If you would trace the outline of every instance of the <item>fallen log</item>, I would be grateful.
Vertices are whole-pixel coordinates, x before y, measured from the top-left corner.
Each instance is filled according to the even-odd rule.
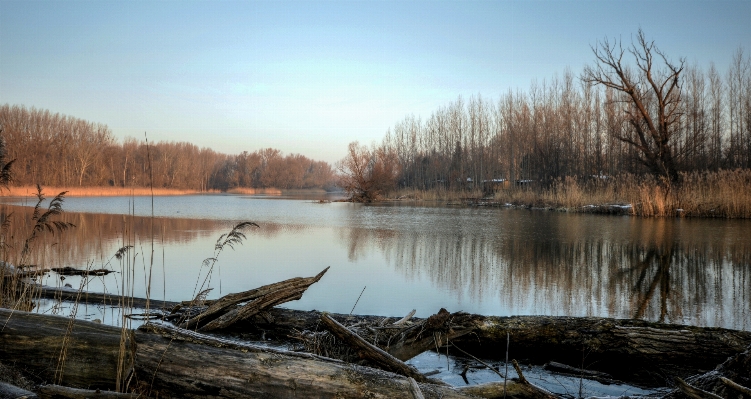
[[[320,357],[277,350],[253,350],[242,344],[231,344],[192,331],[190,339],[154,334],[145,329],[126,333],[129,340],[126,356],[131,353],[132,387],[149,396],[159,397],[214,398],[412,398],[411,384],[408,378],[397,374]],[[121,329],[76,319],[71,328],[70,319],[64,317],[43,315],[0,309],[0,316],[4,326],[0,335],[0,357],[14,359],[16,365],[33,372],[41,379],[76,388],[114,390],[117,379],[117,359]],[[419,389],[426,398],[467,398],[472,397],[449,387],[419,382]],[[67,357],[63,365],[59,362],[62,342],[67,342]]]
[[[61,383],[74,387],[115,390],[115,382],[123,379],[133,361],[130,349],[131,342],[128,334],[122,336],[122,329],[116,327],[59,316],[54,316],[4,309],[0,308],[0,359],[12,359],[16,365],[22,365],[24,369],[30,370],[37,379],[37,383]],[[121,355],[126,367],[119,376],[117,365]],[[121,350],[121,336],[125,341]]]
[[[149,309],[169,310],[180,304],[177,302],[155,299],[147,299],[107,293],[97,293],[86,291],[82,291],[79,297],[78,290],[70,288],[64,287],[59,288],[34,284],[30,284],[28,289],[33,290],[33,297],[65,301],[69,301],[111,307]]]
[[[65,267],[57,268],[49,269],[62,276],[102,276],[115,272],[112,270],[102,268],[98,269],[79,269],[68,266]]]
[[[470,335],[455,340],[463,349],[477,356],[494,359],[504,359],[506,347],[506,333],[510,334],[509,357],[539,364],[554,361],[566,364],[583,364],[582,369],[604,372],[619,380],[653,387],[664,386],[666,380],[674,376],[683,378],[709,370],[729,357],[743,351],[751,342],[751,332],[656,323],[641,320],[534,316],[514,316],[510,317],[484,317],[476,330]]]
[[[227,295],[214,302],[205,310],[181,324],[181,327],[190,329],[198,326],[200,331],[210,331],[220,329],[225,329],[239,321],[246,319],[274,306],[293,300],[300,299],[309,286],[319,281],[329,268],[328,266],[316,276],[307,278],[294,278],[240,293]],[[234,307],[243,302],[247,302],[244,306]]]

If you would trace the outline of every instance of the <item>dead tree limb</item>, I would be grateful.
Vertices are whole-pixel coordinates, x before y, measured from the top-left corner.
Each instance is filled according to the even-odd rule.
[[[366,359],[373,362],[382,369],[413,378],[417,381],[422,382],[426,382],[427,378],[420,373],[413,367],[408,365],[381,349],[369,343],[330,317],[326,314],[321,314],[321,320],[327,329],[339,339],[352,347],[362,359]]]
[[[723,383],[729,387],[733,388],[733,389],[750,397],[751,397],[751,389],[748,388],[736,383],[729,379],[725,377],[720,377],[720,379]]]
[[[415,379],[409,376],[410,390],[414,399],[425,399],[424,395],[423,395],[421,390]]]
[[[515,369],[517,373],[519,382],[524,385],[529,386],[535,394],[535,396],[541,399],[558,399],[558,397],[547,390],[537,386],[529,381],[525,378],[521,369],[516,360],[512,360],[512,364]]]
[[[710,392],[708,392],[693,386],[684,381],[683,379],[677,377],[675,378],[676,386],[679,390],[688,396],[694,399],[723,399],[722,397]]]

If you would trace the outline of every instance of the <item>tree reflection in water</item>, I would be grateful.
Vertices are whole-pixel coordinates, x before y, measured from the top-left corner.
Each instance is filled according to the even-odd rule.
[[[362,207],[330,204],[325,209],[329,218],[315,226],[263,221],[241,252],[223,259],[223,268],[239,290],[310,272],[303,268],[322,262],[332,267],[329,285],[342,276],[336,284],[368,286],[384,304],[395,298],[412,308],[422,306],[419,301],[458,310],[498,315],[529,314],[620,317],[751,330],[751,238],[748,221],[651,219],[489,209]],[[116,215],[65,213],[64,219],[79,226],[63,235],[49,236],[31,261],[45,268],[104,263],[122,245],[124,235],[150,240],[151,222],[150,218]],[[174,248],[167,274],[174,299],[186,299],[179,290],[195,282],[195,269],[209,255],[215,238],[232,226],[232,221],[156,218],[154,222],[154,239],[161,247]],[[0,211],[15,213],[10,235],[21,240],[25,237],[30,208],[4,206]],[[316,305],[328,310],[344,299],[344,289],[333,290],[321,287],[321,295],[336,299],[317,299]],[[403,279],[395,284],[381,283],[381,293],[371,281],[390,269],[388,279]],[[395,285],[410,293],[398,292],[389,299],[388,288]],[[248,253],[261,270],[248,266]],[[300,205],[278,201],[282,209]],[[143,253],[146,246],[135,245],[134,252]],[[373,310],[380,311],[390,305],[373,305]]]
[[[414,231],[365,229],[351,228],[342,233],[348,244],[350,260],[367,251],[382,252],[387,262],[409,279],[429,278],[434,286],[450,291],[459,299],[468,297],[473,302],[499,301],[506,314],[528,314],[602,316],[645,319],[655,321],[751,329],[751,265],[749,259],[751,244],[747,237],[738,235],[736,230],[710,229],[717,221],[698,220],[694,221],[657,219],[550,216],[526,212],[518,212],[520,218],[540,218],[532,223],[505,220],[499,227],[478,226],[474,231],[470,226]],[[610,225],[593,229],[592,221]]]

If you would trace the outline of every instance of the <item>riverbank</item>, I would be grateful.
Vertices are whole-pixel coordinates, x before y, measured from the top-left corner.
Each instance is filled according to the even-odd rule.
[[[640,392],[652,392],[653,397],[675,397],[676,392],[662,387],[683,378],[704,389],[717,392],[712,386],[721,376],[745,385],[749,358],[748,333],[718,329],[704,329],[639,321],[594,318],[528,317],[489,318],[458,313],[439,319],[444,309],[427,319],[406,318],[390,323],[383,317],[293,311],[277,308],[248,322],[239,336],[235,333],[211,336],[161,323],[150,323],[133,330],[81,320],[66,317],[0,309],[0,316],[5,322],[7,333],[0,335],[0,354],[7,359],[14,359],[12,368],[4,367],[0,380],[43,394],[51,381],[66,386],[101,390],[116,389],[128,392],[139,392],[145,397],[173,396],[179,392],[188,397],[253,397],[334,396],[345,398],[378,397],[417,397],[399,390],[410,380],[428,397],[478,397],[530,399],[567,399],[576,382],[590,393],[597,392],[596,381],[608,387],[611,396]],[[329,337],[330,327],[307,331],[305,335],[289,327],[314,323],[318,327],[319,320],[334,320],[346,337],[357,337],[372,330],[380,336],[428,330],[417,335],[433,346],[465,357],[454,362],[453,370],[466,380],[452,385],[445,375],[433,378],[435,363],[427,368],[416,363],[406,364],[396,356],[388,357],[389,361],[403,366],[407,370],[385,370],[386,365],[369,355],[356,364],[346,349],[354,343]],[[289,350],[267,342],[270,334],[316,340],[306,349],[292,346]],[[553,380],[550,385],[530,385],[524,378],[537,374],[541,360]],[[454,334],[457,319],[472,321],[478,334]],[[495,374],[479,385],[469,384],[466,379],[484,368]],[[504,352],[512,359],[523,359],[521,368],[513,361],[516,373],[509,367],[507,383],[503,381]],[[248,333],[265,332],[264,345],[247,341]],[[390,352],[396,345],[384,347],[363,343],[370,349]],[[575,377],[568,389],[557,387],[566,377]],[[545,352],[544,359],[525,358],[534,351]],[[550,360],[567,359],[572,366]],[[608,364],[612,366],[616,374],[607,373]],[[495,347],[500,356],[487,353]],[[715,368],[711,375],[699,373]],[[541,396],[538,386],[548,390]],[[247,380],[247,375],[264,377]],[[586,364],[581,360],[586,351]],[[545,348],[537,347],[542,340]]]
[[[435,201],[456,204],[494,206],[510,206],[559,210],[568,212],[625,214],[644,217],[694,217],[751,219],[751,170],[740,169],[725,171],[681,174],[681,185],[666,185],[652,177],[638,177],[633,175],[607,176],[597,176],[584,179],[570,178],[560,179],[546,186],[533,181],[525,181],[519,184],[501,184],[493,190],[472,189],[461,191],[454,191],[441,188],[425,190],[405,189],[397,191],[389,196],[389,200]]]
[[[230,189],[226,191],[214,190],[200,190],[157,188],[152,189],[148,187],[58,187],[44,186],[43,189],[46,195],[53,195],[62,192],[67,192],[66,197],[103,197],[126,196],[173,196],[203,194],[223,194],[256,195],[263,195],[306,194],[317,195],[327,193],[322,189],[303,189],[283,190],[275,188],[251,188],[239,187]],[[34,186],[11,186],[2,192],[3,196],[20,197],[36,197],[37,188]]]

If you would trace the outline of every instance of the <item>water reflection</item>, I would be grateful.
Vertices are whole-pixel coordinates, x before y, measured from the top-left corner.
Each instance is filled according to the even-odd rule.
[[[45,268],[100,266],[110,261],[120,246],[135,245],[130,257],[139,263],[131,279],[141,281],[132,292],[142,297],[149,285],[155,298],[186,301],[207,271],[201,267],[203,259],[213,256],[213,244],[219,235],[228,231],[236,220],[253,220],[261,224],[240,248],[222,253],[212,281],[215,287],[212,298],[292,277],[314,275],[328,265],[332,270],[299,301],[287,306],[303,309],[317,309],[348,313],[365,285],[367,290],[357,305],[357,312],[401,317],[415,307],[423,317],[441,308],[496,315],[531,314],[638,318],[667,322],[751,330],[751,225],[750,221],[647,219],[493,209],[337,204],[320,205],[302,201],[253,199],[234,197],[181,198],[181,209],[196,209],[194,215],[217,213],[216,219],[125,216],[66,212],[63,219],[79,226],[61,235],[45,235],[29,262]],[[31,225],[30,208],[6,205],[0,207],[1,214],[13,213],[7,255],[18,253]],[[87,288],[111,292],[120,290],[125,274],[121,273]],[[146,283],[146,265],[158,265],[151,284]],[[152,237],[157,261],[150,261]],[[53,285],[62,283],[51,275],[46,282]],[[169,209],[168,199],[160,199],[163,209]],[[64,280],[76,286],[75,278]]]
[[[502,314],[528,314],[629,317],[666,322],[751,329],[751,265],[749,261],[751,245],[744,231],[750,227],[747,222],[634,219],[581,215],[539,214],[515,211],[502,211],[491,224],[479,221],[475,230],[452,220],[453,229],[437,228],[417,231],[377,230],[352,228],[342,234],[348,243],[350,260],[371,249],[383,252],[385,260],[408,279],[428,278],[434,286],[448,290],[459,299],[478,304],[485,302],[499,303]]]
[[[29,261],[25,263],[47,268],[85,265],[90,262],[106,262],[120,246],[131,245],[142,246],[151,242],[151,236],[156,244],[186,243],[202,237],[206,237],[218,230],[228,226],[227,222],[208,220],[194,220],[170,218],[148,218],[136,216],[105,214],[71,213],[67,212],[54,219],[71,223],[77,227],[55,234],[48,232],[34,242]],[[0,213],[8,222],[6,243],[10,246],[5,252],[11,263],[20,263],[18,258],[24,241],[30,236],[34,223],[32,216],[33,208],[9,205],[0,205]]]

